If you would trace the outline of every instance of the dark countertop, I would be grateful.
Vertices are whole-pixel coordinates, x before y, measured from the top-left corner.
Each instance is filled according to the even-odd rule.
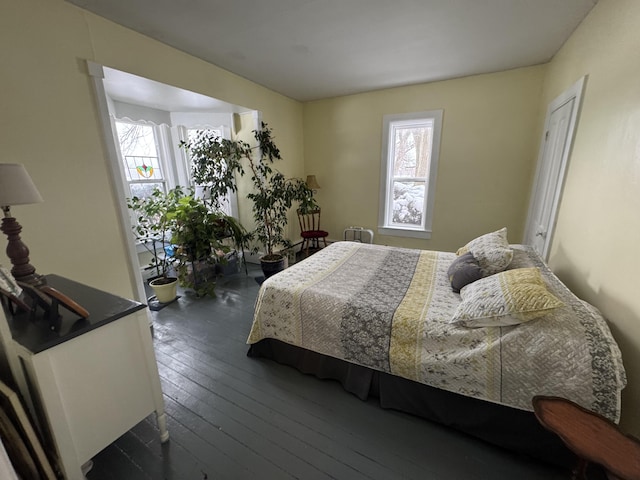
[[[142,309],[147,308],[144,304],[114,295],[53,274],[45,275],[46,283],[69,297],[83,307],[89,312],[89,317],[84,319],[60,305],[58,310],[61,315],[54,328],[50,319],[46,318],[42,309],[38,308],[36,317],[32,319],[30,313],[21,312],[13,316],[6,311],[7,320],[14,340],[30,351],[35,354],[60,344]]]

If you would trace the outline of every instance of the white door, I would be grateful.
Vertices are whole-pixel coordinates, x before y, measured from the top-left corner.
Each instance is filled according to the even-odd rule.
[[[544,132],[541,144],[535,183],[534,183],[525,233],[524,243],[531,245],[547,261],[561,195],[567,163],[569,156],[585,78],[583,77],[568,90],[550,103],[547,113]]]

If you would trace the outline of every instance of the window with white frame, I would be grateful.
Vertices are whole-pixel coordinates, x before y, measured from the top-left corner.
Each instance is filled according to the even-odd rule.
[[[127,196],[145,198],[149,196],[156,187],[165,192],[167,191],[167,181],[165,169],[165,164],[162,160],[156,131],[154,126],[117,120],[115,122],[122,158],[124,165],[125,179],[128,189]]]
[[[442,110],[406,114],[384,115],[383,122],[382,162],[379,223],[378,232],[383,235],[389,235],[422,238],[430,238],[431,234],[432,219],[442,117]]]

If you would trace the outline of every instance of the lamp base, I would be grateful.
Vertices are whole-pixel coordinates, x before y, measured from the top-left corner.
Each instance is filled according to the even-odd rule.
[[[42,276],[35,273],[35,268],[29,262],[29,250],[20,237],[20,233],[22,229],[21,225],[16,221],[15,217],[9,216],[5,216],[2,220],[0,228],[7,236],[8,242],[6,253],[13,266],[11,272],[16,281],[32,285],[40,285],[44,283]]]

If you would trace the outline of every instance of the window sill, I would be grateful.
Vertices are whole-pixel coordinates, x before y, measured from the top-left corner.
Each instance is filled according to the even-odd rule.
[[[378,234],[381,235],[412,238],[429,239],[431,238],[431,230],[421,230],[401,228],[390,227],[386,227],[378,226]]]

